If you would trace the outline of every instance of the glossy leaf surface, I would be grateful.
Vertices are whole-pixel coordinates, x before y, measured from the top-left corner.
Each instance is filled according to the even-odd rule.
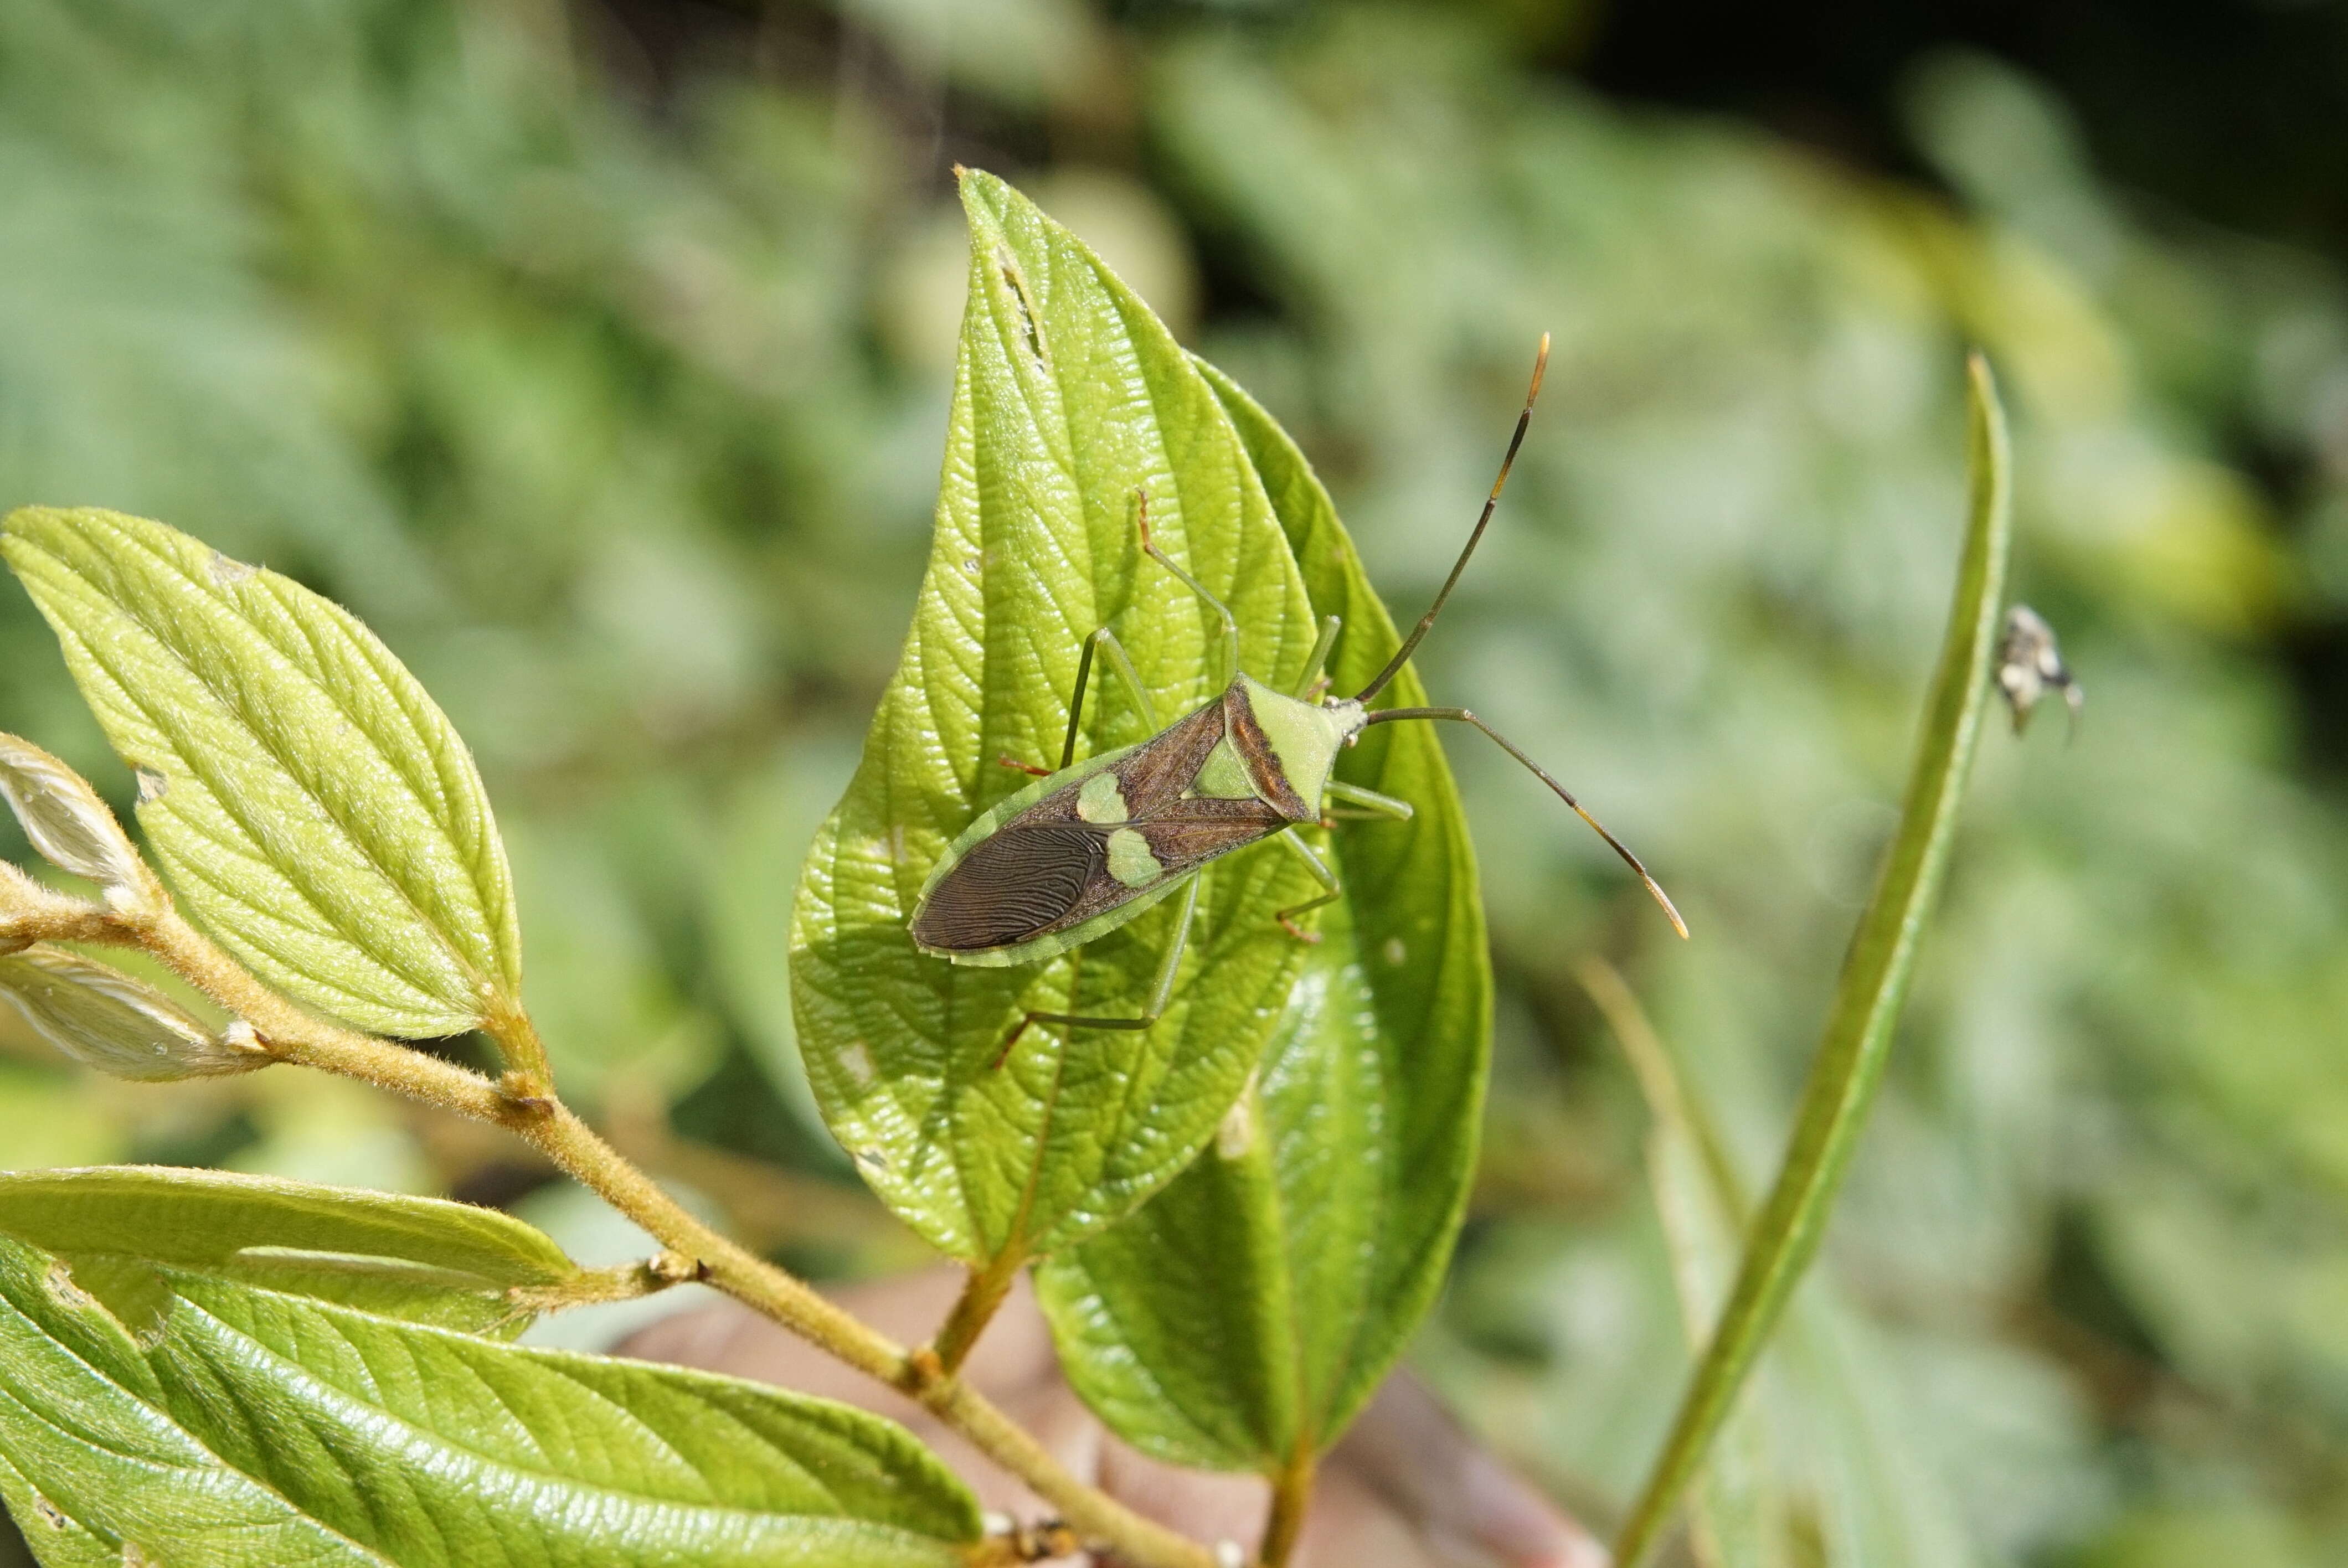
[[[1490,979],[1472,850],[1438,739],[1429,725],[1374,728],[1340,763],[1341,778],[1414,803],[1411,822],[1343,822],[1332,835],[1334,859],[1347,896],[1325,920],[1247,1107],[1185,1173],[1124,1225],[1044,1264],[1037,1281],[1071,1377],[1094,1409],[1128,1440],[1166,1459],[1221,1469],[1263,1469],[1334,1442],[1391,1365],[1440,1285],[1473,1172],[1488,1050]],[[1346,621],[1332,666],[1338,692],[1359,690],[1397,645],[1395,632],[1311,468],[1271,418],[1219,373],[1208,371],[1248,443],[1316,601]],[[1407,670],[1381,700],[1400,707],[1426,700]]]
[[[981,1528],[974,1501],[907,1432],[862,1411],[727,1378],[566,1353],[524,1350],[215,1280],[182,1280],[159,1334],[133,1339],[39,1250],[0,1239],[0,1491],[48,1563],[169,1563],[175,1568],[273,1568],[314,1564],[463,1568],[475,1564],[707,1564],[721,1568],[922,1568],[963,1562]]]
[[[801,875],[790,963],[800,1048],[827,1122],[883,1199],[942,1249],[970,1261],[1021,1258],[1063,1246],[1120,1218],[1179,1170],[1209,1137],[1262,1053],[1304,955],[1271,917],[1311,894],[1312,879],[1277,847],[1247,850],[1213,866],[1169,1011],[1147,1032],[1032,1028],[999,1070],[995,1061],[1025,1009],[1127,1018],[1138,1013],[1176,917],[1173,904],[1046,964],[1003,969],[960,968],[915,949],[904,923],[940,851],[975,815],[1029,781],[997,760],[1056,766],[1084,637],[1113,625],[1167,723],[1222,687],[1220,626],[1205,604],[1139,550],[1134,496],[1146,486],[1156,539],[1236,612],[1246,671],[1279,687],[1294,684],[1313,640],[1313,612],[1298,569],[1245,447],[1207,382],[1161,325],[1089,251],[999,180],[973,172],[963,181],[973,261],[932,554],[899,668],[876,717],[854,782],[819,835]],[[1078,756],[1143,740],[1149,733],[1116,682],[1095,671]]]
[[[289,996],[371,1030],[417,1038],[458,1033],[520,1002],[520,941],[507,864],[471,755],[438,708],[388,650],[348,612],[279,574],[236,562],[165,525],[94,508],[23,508],[0,528],[0,548],[57,634],[74,677],[119,755],[139,774],[139,820],[182,900],[263,979]]]

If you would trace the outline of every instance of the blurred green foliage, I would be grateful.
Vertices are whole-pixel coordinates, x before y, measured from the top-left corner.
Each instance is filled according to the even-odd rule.
[[[898,0],[745,14],[663,54],[601,12],[541,0],[17,0],[0,17],[0,501],[104,505],[155,517],[304,579],[369,619],[477,750],[516,861],[532,1001],[568,1084],[758,1243],[823,1269],[873,1268],[910,1249],[849,1184],[797,1075],[781,961],[795,857],[846,777],[912,602],[937,466],[963,255],[945,166],[957,157],[1014,177],[1282,419],[1320,465],[1387,597],[1406,614],[1435,584],[1490,473],[1535,335],[1557,333],[1548,395],[1497,531],[1421,664],[1438,700],[1470,701],[1554,767],[1663,874],[1698,936],[1673,945],[1594,842],[1501,759],[1459,750],[1502,976],[1499,1062],[1479,1210],[1421,1362],[1516,1459],[1602,1521],[1638,1481],[1677,1393],[1686,1354],[1637,1150],[1645,1112],[1569,968],[1592,950],[1625,966],[1754,1183],[1771,1169],[1838,958],[1890,817],[1955,557],[1962,505],[1961,349],[1988,348],[2016,414],[2021,594],[2052,619],[2091,698],[2080,736],[1991,737],[1886,1097],[1828,1245],[1828,1280],[1773,1374],[1815,1457],[1794,1505],[1837,1562],[2285,1565],[2348,1555],[2347,817],[2283,658],[2302,627],[2348,612],[2348,286],[2327,261],[2155,212],[2101,184],[2060,101],[1985,57],[1941,56],[1908,84],[1911,147],[1953,197],[1859,176],[1736,125],[1622,108],[1528,64],[1512,9],[989,2],[983,19]],[[12,1166],[145,1157],[496,1198],[534,1179],[513,1154],[349,1087],[283,1075],[157,1090],[88,1081],[0,1031],[0,1160]],[[28,602],[0,595],[0,721],[129,794]]]

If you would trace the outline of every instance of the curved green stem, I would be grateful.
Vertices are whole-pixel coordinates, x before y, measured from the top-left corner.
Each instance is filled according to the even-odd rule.
[[[1953,843],[1957,815],[1988,698],[2011,531],[2009,456],[2004,420],[1987,363],[1977,354],[1970,363],[1971,513],[1955,594],[1895,837],[1853,938],[1803,1097],[1794,1135],[1747,1243],[1734,1287],[1678,1411],[1674,1425],[1615,1545],[1618,1568],[1637,1568],[1659,1542],[1682,1493],[1697,1471],[1818,1245],[1886,1063],[1929,912]]]

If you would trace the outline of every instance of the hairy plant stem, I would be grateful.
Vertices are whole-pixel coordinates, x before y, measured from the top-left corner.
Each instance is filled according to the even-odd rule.
[[[1038,1440],[963,1382],[928,1348],[910,1351],[691,1214],[551,1094],[542,1048],[525,1017],[497,1017],[488,1021],[510,1067],[502,1084],[423,1052],[317,1018],[269,989],[160,898],[93,917],[87,905],[26,936],[142,947],[246,1023],[275,1059],[355,1079],[513,1132],[675,1254],[662,1267],[710,1283],[837,1358],[914,1399],[1053,1505],[1079,1538],[1108,1547],[1130,1568],[1217,1568],[1210,1549],[1139,1515],[1069,1472]]]
[[[504,1293],[518,1317],[532,1317],[589,1306],[639,1299],[701,1278],[699,1262],[666,1250],[651,1258],[609,1267],[581,1270],[574,1277],[558,1285],[512,1286]]]
[[[1301,1442],[1286,1465],[1272,1478],[1272,1502],[1259,1554],[1263,1568],[1283,1568],[1292,1554],[1300,1538],[1316,1478],[1317,1456],[1310,1440]]]
[[[946,1372],[956,1373],[1010,1291],[1024,1260],[1015,1254],[1008,1254],[988,1264],[970,1268],[964,1288],[932,1341],[932,1348]]]

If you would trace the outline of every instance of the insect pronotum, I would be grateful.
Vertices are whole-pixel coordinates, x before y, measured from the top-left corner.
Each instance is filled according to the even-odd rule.
[[[1300,856],[1324,891],[1273,917],[1296,939],[1318,941],[1296,918],[1339,897],[1339,881],[1327,864],[1289,829],[1323,824],[1331,800],[1367,815],[1408,819],[1411,804],[1333,778],[1337,753],[1370,725],[1407,720],[1454,721],[1479,729],[1536,775],[1608,843],[1642,880],[1684,938],[1686,925],[1643,864],[1548,773],[1467,708],[1366,706],[1393,680],[1436,621],[1490,523],[1540,390],[1550,344],[1544,334],[1523,408],[1477,524],[1432,604],[1381,671],[1353,697],[1327,696],[1323,672],[1341,624],[1328,616],[1294,692],[1276,692],[1240,670],[1238,628],[1231,610],[1150,539],[1146,491],[1136,497],[1140,548],[1206,602],[1222,620],[1230,682],[1217,698],[1162,729],[1145,686],[1108,626],[1084,640],[1058,770],[1002,759],[1039,777],[981,815],[948,846],[923,886],[909,927],[920,949],[958,964],[1002,968],[1045,960],[1111,931],[1170,897],[1182,896],[1181,913],[1141,1015],[1121,1019],[1029,1011],[1003,1044],[998,1064],[1030,1024],[1136,1031],[1152,1026],[1167,1008],[1197,903],[1201,871],[1218,857],[1274,837]],[[1074,752],[1096,651],[1103,654],[1153,734],[1148,740],[1076,763]]]

